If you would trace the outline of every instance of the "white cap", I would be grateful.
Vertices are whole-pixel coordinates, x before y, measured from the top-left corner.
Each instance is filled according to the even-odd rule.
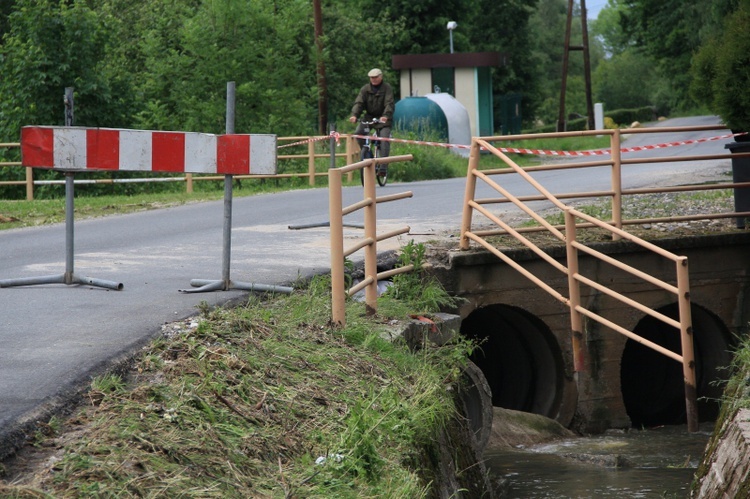
[[[383,74],[381,70],[378,68],[373,68],[375,69],[371,69],[368,74],[368,77],[377,77],[382,75]]]

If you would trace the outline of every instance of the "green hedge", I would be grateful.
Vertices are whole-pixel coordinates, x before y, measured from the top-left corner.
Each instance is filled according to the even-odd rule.
[[[628,128],[634,121],[643,122],[655,121],[658,117],[654,108],[650,106],[633,109],[622,109],[604,113],[622,128]]]
[[[609,118],[620,127],[629,127],[633,122],[637,121],[642,122],[655,121],[657,117],[655,108],[648,106],[632,109],[620,109],[606,112],[604,116]],[[567,121],[566,128],[567,131],[582,131],[587,129],[587,118],[583,117]],[[556,123],[539,127],[523,133],[551,133],[556,131]]]

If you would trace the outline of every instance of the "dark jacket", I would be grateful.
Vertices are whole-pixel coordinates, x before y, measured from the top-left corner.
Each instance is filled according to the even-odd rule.
[[[395,108],[394,96],[392,88],[388,83],[382,82],[376,91],[370,83],[364,85],[361,89],[355,101],[351,114],[352,116],[359,117],[364,110],[365,113],[365,120],[369,120],[383,116],[387,117],[387,126],[391,125]]]

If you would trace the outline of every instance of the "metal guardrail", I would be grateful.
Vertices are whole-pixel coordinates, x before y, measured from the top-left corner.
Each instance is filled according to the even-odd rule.
[[[373,158],[330,170],[329,177],[329,209],[331,253],[332,313],[332,321],[342,326],[346,325],[346,297],[365,289],[365,303],[367,314],[372,316],[377,310],[377,282],[392,276],[413,270],[413,264],[380,273],[377,272],[377,242],[410,232],[409,226],[381,234],[377,234],[376,204],[413,197],[412,191],[377,197],[376,192],[375,166],[379,164],[413,160],[412,154],[382,158]],[[342,175],[364,169],[364,187],[362,200],[346,207],[342,205]],[[361,240],[349,248],[344,248],[343,217],[359,210],[364,210],[364,234]],[[356,252],[364,248],[364,280],[352,287],[346,290],[345,269],[345,258]]]
[[[726,129],[720,126],[704,126],[551,133],[516,136],[473,138],[468,168],[461,231],[460,249],[469,249],[471,240],[485,248],[570,309],[574,368],[578,372],[584,369],[582,340],[584,336],[584,316],[595,321],[682,364],[684,377],[688,431],[698,431],[697,397],[687,257],[676,255],[622,230],[624,224],[750,216],[750,213],[725,213],[644,219],[625,221],[622,217],[622,200],[625,195],[662,192],[676,192],[745,187],[750,187],[750,183],[738,183],[646,189],[622,189],[622,166],[627,164],[724,159],[740,156],[736,154],[627,159],[622,159],[620,153],[620,136],[625,133],[663,133]],[[612,154],[610,158],[579,163],[565,162],[561,164],[522,168],[490,143],[502,140],[515,140],[610,134]],[[681,354],[666,349],[610,321],[582,305],[580,285],[588,286],[679,330],[681,339]],[[579,252],[585,253],[675,295],[678,304],[679,320],[672,319],[579,273]],[[610,232],[613,239],[626,239],[675,264],[675,286],[592,249],[577,239],[577,228],[596,227]],[[612,168],[610,190],[553,194],[530,176],[529,171],[583,168],[607,165]],[[508,233],[568,278],[568,297],[564,296],[490,243],[483,237]],[[563,203],[562,199],[600,198],[609,196],[612,200],[612,221],[601,221]],[[486,205],[509,202],[517,206],[537,222],[540,226],[515,229],[493,214]],[[531,231],[548,231],[567,246],[566,266],[555,260],[521,233]],[[517,174],[538,191],[539,195],[515,196],[491,177],[503,174]],[[564,214],[565,226],[553,225],[526,203],[541,200],[549,201]],[[482,148],[500,159],[510,168],[479,171]],[[475,199],[477,180],[485,182],[503,197],[490,199]],[[472,217],[475,210],[501,228],[472,231]]]
[[[281,137],[277,138],[281,148],[291,147],[296,148],[305,147],[305,153],[279,154],[277,160],[286,162],[303,160],[307,161],[307,172],[280,173],[265,175],[235,175],[234,179],[265,179],[308,178],[309,186],[315,186],[317,177],[328,176],[328,164],[321,160],[330,160],[331,156],[330,152],[316,152],[316,144],[329,138],[328,136],[298,136],[294,137]],[[165,177],[120,178],[76,179],[74,184],[105,184],[171,182],[185,182],[187,193],[192,193],[194,189],[194,183],[204,181],[223,181],[225,176],[209,175],[185,174],[185,175]],[[26,185],[26,200],[34,200],[34,187],[42,185],[65,185],[66,179],[54,180],[34,180],[33,168],[26,167],[24,180],[0,181],[0,185]],[[352,164],[357,160],[359,147],[352,135],[342,134],[338,138],[344,141],[345,152],[333,154],[335,158],[344,160],[344,164]],[[11,149],[20,149],[20,143],[16,142],[0,143],[0,148]],[[0,162],[0,167],[22,167],[22,162]],[[351,182],[351,173],[348,178]]]

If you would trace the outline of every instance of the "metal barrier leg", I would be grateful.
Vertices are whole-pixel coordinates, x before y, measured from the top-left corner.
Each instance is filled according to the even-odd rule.
[[[0,280],[0,288],[9,287],[48,284],[64,284],[68,285],[81,284],[105,288],[115,290],[123,290],[123,283],[88,277],[79,277],[75,275],[74,270],[74,173],[70,172],[66,172],[66,181],[65,179],[66,191],[66,266],[64,274],[26,278]]]
[[[291,294],[293,288],[284,286],[266,285],[261,285],[253,283],[233,282],[230,278],[231,246],[233,184],[233,175],[227,174],[224,179],[224,214],[223,235],[222,280],[210,280],[194,279],[189,283],[197,289],[181,289],[180,292],[189,293],[216,291],[227,291],[233,289],[253,291],[266,291]],[[235,82],[227,82],[226,134],[233,134],[235,130],[234,124],[235,120]]]
[[[232,289],[239,289],[247,291],[271,291],[277,293],[290,293],[294,290],[289,287],[258,284],[246,282],[233,282],[229,277],[229,269],[231,260],[232,246],[232,175],[224,175],[224,248],[222,252],[222,265],[221,280],[192,279],[189,285],[198,287],[194,289],[180,289],[180,293],[204,293],[208,291],[228,291]],[[231,80],[227,85],[227,110],[226,129],[228,134],[234,134],[234,107],[235,83]]]
[[[232,186],[233,175],[226,175],[224,187],[224,213],[223,236],[222,269],[222,280],[216,280],[194,279],[189,282],[196,289],[181,289],[180,292],[185,293],[192,293],[218,291],[239,290],[272,292],[290,294],[294,288],[283,286],[258,284],[254,283],[236,282],[230,279],[232,212]]]

